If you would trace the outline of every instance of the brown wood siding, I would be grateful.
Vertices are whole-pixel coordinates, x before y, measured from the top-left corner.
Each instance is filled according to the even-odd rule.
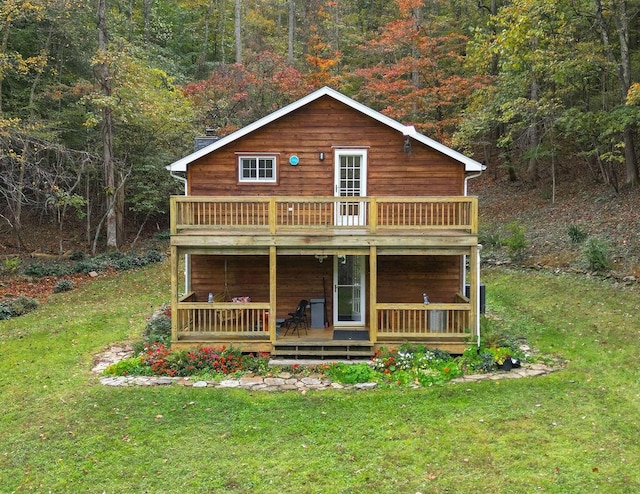
[[[362,147],[368,149],[367,182],[367,195],[393,195],[404,196],[427,195],[459,195],[463,193],[464,165],[413,140],[410,155],[403,151],[404,135],[326,96],[281,118],[189,165],[188,178],[191,195],[239,196],[252,195],[333,195],[334,174],[333,153],[336,147]],[[274,154],[277,158],[277,184],[238,183],[238,153],[257,153]],[[293,154],[300,158],[299,166],[289,166],[288,161]],[[319,159],[319,152],[325,152],[324,162]]]
[[[422,301],[422,294],[426,291],[432,303],[452,303],[456,294],[460,292],[459,278],[461,258],[457,256],[380,256],[378,260],[378,302],[383,303],[418,303]],[[192,255],[192,289],[196,294],[195,301],[206,301],[209,291],[217,295],[225,290],[225,259],[227,266],[227,286],[230,298],[249,296],[253,302],[269,302],[269,272],[267,256],[216,256]],[[332,322],[333,262],[330,256],[322,264],[312,256],[279,256],[277,263],[277,317],[281,318],[294,309],[301,299],[325,298],[323,291],[323,276],[326,284],[326,311]],[[367,282],[367,301],[369,291]]]
[[[253,302],[269,302],[269,276],[268,257],[254,256],[215,256],[191,255],[191,264],[192,279],[191,288],[196,294],[197,301],[206,301],[209,292],[216,294],[224,293],[225,287],[225,261],[226,263],[226,282],[228,294],[231,298],[249,296]]]
[[[378,261],[378,284],[377,289],[378,303],[422,303],[422,294],[426,292],[431,303],[453,303],[455,295],[460,292],[460,274],[461,258],[457,256],[399,256],[395,257],[379,256]]]
[[[230,297],[250,297],[252,302],[269,302],[269,260],[267,256],[218,256],[192,255],[191,259],[192,273],[192,289],[196,294],[194,301],[206,301],[209,293],[219,294],[225,291],[225,259],[227,267],[227,289]],[[288,312],[293,311],[301,299],[324,298],[322,280],[325,276],[327,292],[327,298],[331,299],[332,277],[332,262],[330,257],[321,264],[312,256],[280,256],[277,262],[277,318],[284,318]],[[331,310],[330,299],[327,304],[327,311]]]
[[[320,299],[324,298],[323,291],[323,277],[325,278],[327,297],[326,303],[328,317],[331,322],[331,304],[333,280],[332,268],[333,264],[330,256],[322,264],[314,256],[279,256],[277,263],[277,317],[284,318],[288,312],[293,311],[301,299],[311,300],[315,298]]]

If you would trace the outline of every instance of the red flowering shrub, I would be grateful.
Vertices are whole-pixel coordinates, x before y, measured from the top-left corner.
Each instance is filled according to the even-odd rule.
[[[228,350],[224,347],[218,349],[206,347],[201,347],[196,350],[188,352],[185,359],[185,369],[188,375],[196,371],[206,371],[208,370],[225,374],[231,374],[235,372],[243,370],[243,359],[240,353]]]
[[[168,358],[172,352],[163,343],[155,343],[147,347],[146,347],[141,357],[142,363],[150,367],[154,375],[161,375],[174,376],[178,374],[178,370],[174,368],[174,367]]]
[[[192,351],[182,350],[171,350],[161,343],[155,343],[145,348],[141,357],[142,363],[150,367],[154,375],[179,376],[186,376],[203,371],[207,371],[230,374],[243,370],[243,358],[241,353],[224,347],[218,348],[202,347]]]

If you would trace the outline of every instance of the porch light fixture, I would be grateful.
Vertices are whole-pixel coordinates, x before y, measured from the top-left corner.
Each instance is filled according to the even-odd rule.
[[[319,262],[319,263],[323,263],[323,261],[329,256],[322,254],[316,254],[315,257]]]
[[[320,161],[324,161],[325,157],[325,153],[323,152],[319,152],[318,156]]]
[[[412,147],[411,142],[409,137],[406,137],[406,138],[403,145],[403,150],[405,154],[410,155],[412,150]]]

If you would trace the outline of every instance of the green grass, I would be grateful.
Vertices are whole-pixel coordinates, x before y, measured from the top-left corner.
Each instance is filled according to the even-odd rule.
[[[568,360],[567,369],[544,377],[438,386],[416,390],[394,388],[360,392],[335,391],[275,393],[176,387],[104,388],[90,372],[91,356],[108,344],[137,336],[144,326],[146,317],[170,297],[167,263],[89,284],[55,296],[29,315],[0,323],[0,492],[118,492],[345,493],[594,492],[639,492],[640,378],[638,359],[640,294],[638,289],[622,289],[595,280],[527,272],[489,271],[484,274],[488,310],[516,335],[520,335],[544,352],[560,354]]]

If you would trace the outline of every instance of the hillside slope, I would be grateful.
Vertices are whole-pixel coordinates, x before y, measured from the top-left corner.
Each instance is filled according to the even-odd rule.
[[[522,263],[529,266],[569,269],[585,269],[586,265],[582,253],[582,245],[572,245],[568,230],[571,225],[577,226],[589,236],[604,239],[608,242],[614,272],[618,277],[633,276],[640,279],[640,190],[627,188],[617,194],[609,187],[584,180],[557,184],[554,202],[550,187],[531,188],[519,183],[495,180],[486,172],[484,175],[469,182],[469,194],[479,196],[480,230],[482,234],[499,234],[503,239],[509,235],[505,225],[516,220],[526,230],[527,248]],[[490,257],[495,254],[487,250],[484,257]]]

